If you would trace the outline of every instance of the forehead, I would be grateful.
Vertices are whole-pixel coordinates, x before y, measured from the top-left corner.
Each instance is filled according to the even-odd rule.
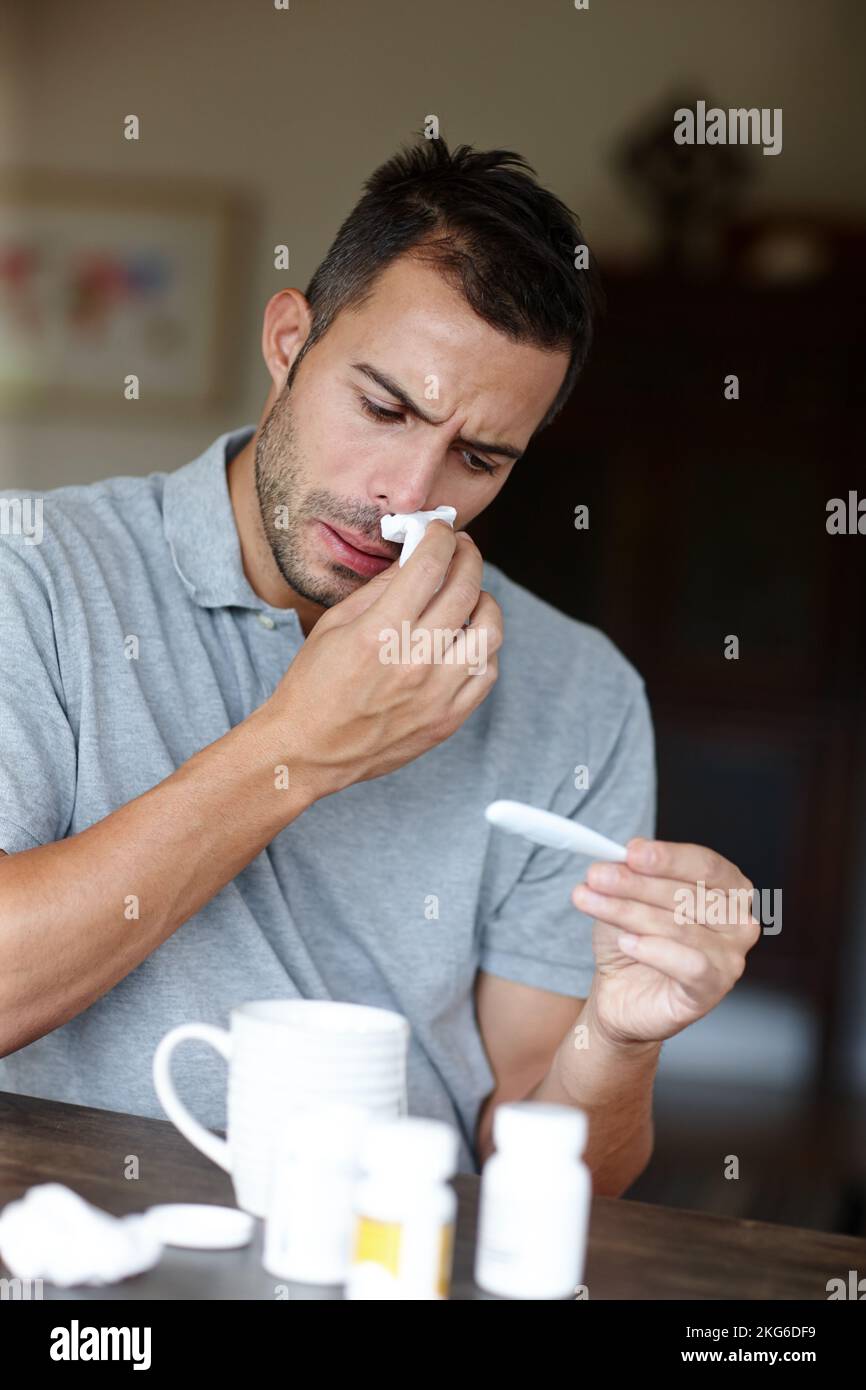
[[[405,255],[390,264],[377,279],[365,303],[338,315],[324,341],[333,335],[332,346],[342,354],[363,350],[364,359],[382,368],[408,389],[423,391],[427,377],[437,375],[442,399],[455,405],[483,397],[486,405],[501,415],[507,405],[509,418],[525,426],[528,437],[558,392],[568,364],[568,353],[546,351],[526,342],[515,342],[476,315],[459,291],[433,265]]]

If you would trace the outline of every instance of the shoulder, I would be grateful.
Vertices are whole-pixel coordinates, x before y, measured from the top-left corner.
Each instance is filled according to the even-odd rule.
[[[0,489],[0,562],[6,569],[22,573],[22,566],[44,582],[69,580],[88,567],[97,566],[109,549],[122,553],[125,548],[138,548],[149,525],[160,523],[164,473],[136,476],[119,476],[87,484],[65,486],[39,493],[18,489]]]
[[[538,701],[559,692],[573,704],[576,699],[587,706],[612,705],[624,708],[643,698],[644,684],[641,675],[611,640],[599,629],[570,617],[510,578],[498,567],[485,561],[484,586],[499,603],[503,613],[504,640],[500,661],[502,667],[506,662],[510,681],[532,689]]]
[[[497,745],[495,765],[500,772],[498,795],[526,801],[570,816],[585,809],[594,827],[619,841],[651,832],[655,791],[655,743],[651,711],[641,675],[606,634],[563,613],[506,576],[497,566],[485,565],[485,586],[503,607],[504,640],[499,653],[499,677],[488,701],[488,728]],[[579,769],[592,780],[581,784],[574,780]]]

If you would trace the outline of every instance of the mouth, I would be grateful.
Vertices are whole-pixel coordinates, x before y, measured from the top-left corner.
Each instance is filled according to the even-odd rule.
[[[317,519],[315,525],[318,529],[321,537],[335,559],[359,574],[368,577],[378,574],[388,567],[398,557],[382,546],[376,547],[362,538]]]

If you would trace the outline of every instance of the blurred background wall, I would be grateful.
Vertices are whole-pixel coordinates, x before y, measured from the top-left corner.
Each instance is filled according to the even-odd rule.
[[[866,485],[862,459],[866,189],[866,7],[858,0],[594,1],[582,12],[567,0],[440,0],[436,6],[296,0],[283,12],[265,0],[160,0],[124,7],[106,0],[0,4],[0,173],[22,173],[44,200],[87,191],[91,209],[230,206],[232,232],[226,264],[191,255],[202,307],[228,325],[208,387],[156,402],[145,378],[140,401],[61,389],[7,393],[0,419],[0,486],[37,488],[180,466],[223,430],[257,418],[268,386],[258,344],[264,301],[286,283],[304,288],[369,172],[436,115],[448,142],[517,149],[579,216],[608,283],[608,311],[595,355],[571,403],[475,530],[487,556],[565,612],[603,627],[645,675],[659,730],[660,834],[711,843],[742,865],[760,888],[783,891],[783,931],[765,935],[741,984],[713,1016],[665,1046],[658,1087],[659,1147],[633,1197],[842,1230],[866,1232],[866,872],[866,744],[863,715],[865,537],[826,534],[826,500]],[[673,108],[700,98],[718,106],[782,108],[784,149],[774,158],[743,148],[726,171],[702,158],[667,168]],[[97,311],[112,277],[103,265],[87,283]],[[740,1156],[741,1180],[723,1179],[724,1157]],[[723,398],[727,373],[740,376],[740,400]],[[290,271],[274,269],[276,244],[290,248]],[[723,659],[727,635],[740,636],[740,660]],[[576,505],[590,507],[589,530],[574,530]],[[177,345],[164,323],[153,354]],[[139,139],[123,138],[128,115],[139,117]],[[9,294],[22,267],[6,263]]]

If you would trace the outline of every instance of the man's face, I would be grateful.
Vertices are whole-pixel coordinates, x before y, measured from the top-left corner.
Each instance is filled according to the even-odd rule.
[[[465,527],[498,494],[515,462],[505,451],[522,452],[560,387],[569,361],[566,352],[548,353],[530,345],[513,342],[480,319],[434,267],[405,256],[392,263],[376,281],[370,298],[357,309],[340,312],[323,338],[310,349],[263,424],[256,444],[256,483],[265,534],[282,577],[298,595],[328,608],[398,558],[402,546],[381,539],[380,520],[383,514],[455,506],[457,528]],[[418,408],[417,414],[392,389],[397,388]]]

